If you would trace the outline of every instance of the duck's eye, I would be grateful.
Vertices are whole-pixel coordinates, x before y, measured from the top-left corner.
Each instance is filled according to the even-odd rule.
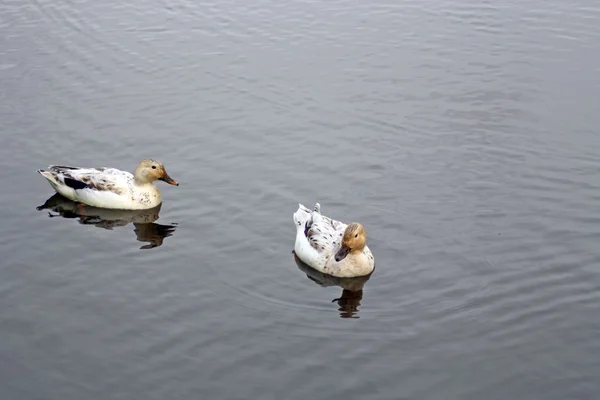
[[[152,165],[152,169],[156,169],[156,166],[154,165]]]
[[[355,238],[359,237],[358,236],[358,234],[355,234]]]

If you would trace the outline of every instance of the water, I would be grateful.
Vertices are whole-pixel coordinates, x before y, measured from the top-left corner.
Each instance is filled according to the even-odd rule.
[[[0,176],[3,183],[0,246],[0,387],[3,399],[522,399],[591,399],[599,392],[600,232],[600,148],[598,98],[600,91],[600,8],[594,1],[373,1],[178,1],[5,1],[0,4]],[[158,213],[144,216],[91,213],[82,215],[68,202],[37,210],[54,192],[35,170],[53,163],[133,169],[145,157],[159,158],[180,187],[161,185],[164,202]],[[310,207],[319,200],[326,216],[364,224],[378,266],[368,282],[340,282],[319,276],[293,261],[293,214],[299,201]]]

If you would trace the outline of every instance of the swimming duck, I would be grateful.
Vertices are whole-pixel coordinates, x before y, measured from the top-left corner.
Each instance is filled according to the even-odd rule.
[[[85,168],[51,165],[47,170],[37,170],[41,175],[45,177],[53,188],[60,194],[68,199],[95,207],[111,209],[132,210],[151,209],[162,203],[162,198],[159,189],[152,183],[157,180],[162,180],[174,186],[180,185],[168,175],[162,163],[151,159],[145,159],[139,163],[134,174],[113,168]]]
[[[362,224],[354,222],[347,225],[320,214],[320,205],[318,202],[312,211],[301,204],[293,216],[297,231],[294,252],[299,259],[317,271],[336,277],[348,278],[369,275],[374,269],[374,258],[370,250],[366,245],[367,235]]]

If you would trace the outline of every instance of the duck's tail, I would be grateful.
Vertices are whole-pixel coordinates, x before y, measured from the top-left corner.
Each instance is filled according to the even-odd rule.
[[[56,173],[57,172],[52,171],[47,171],[41,169],[36,171],[43,176],[45,178],[52,184],[54,185],[58,185],[60,183],[57,178]]]
[[[37,172],[41,174],[49,183],[53,189],[64,197],[71,200],[76,200],[75,192],[72,187],[65,185],[62,174],[56,171],[50,166],[50,170],[38,170]]]
[[[319,212],[320,208],[318,202],[313,211],[308,208],[301,204],[300,203],[298,209],[293,215],[293,219],[295,224],[297,228],[304,227],[308,221],[312,219],[313,212]]]

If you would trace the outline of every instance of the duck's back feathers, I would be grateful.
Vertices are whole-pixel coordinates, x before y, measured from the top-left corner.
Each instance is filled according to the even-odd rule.
[[[47,170],[39,170],[38,172],[48,180],[51,185],[58,193],[71,200],[80,202],[97,207],[114,208],[120,208],[124,209],[131,208],[131,192],[133,184],[133,175],[125,171],[118,170],[113,168],[83,168],[64,166],[50,165]]]
[[[311,218],[307,222],[305,228],[305,235],[310,244],[318,252],[328,254],[335,254],[341,245],[341,239],[346,228],[346,224],[334,220],[328,217],[322,215],[319,211],[316,210],[311,213]]]
[[[55,175],[58,180],[75,190],[89,189],[99,191],[109,191],[119,195],[123,192],[125,188],[130,187],[133,183],[133,176],[131,173],[112,168],[81,168],[65,166],[59,166],[51,165],[48,170]]]

